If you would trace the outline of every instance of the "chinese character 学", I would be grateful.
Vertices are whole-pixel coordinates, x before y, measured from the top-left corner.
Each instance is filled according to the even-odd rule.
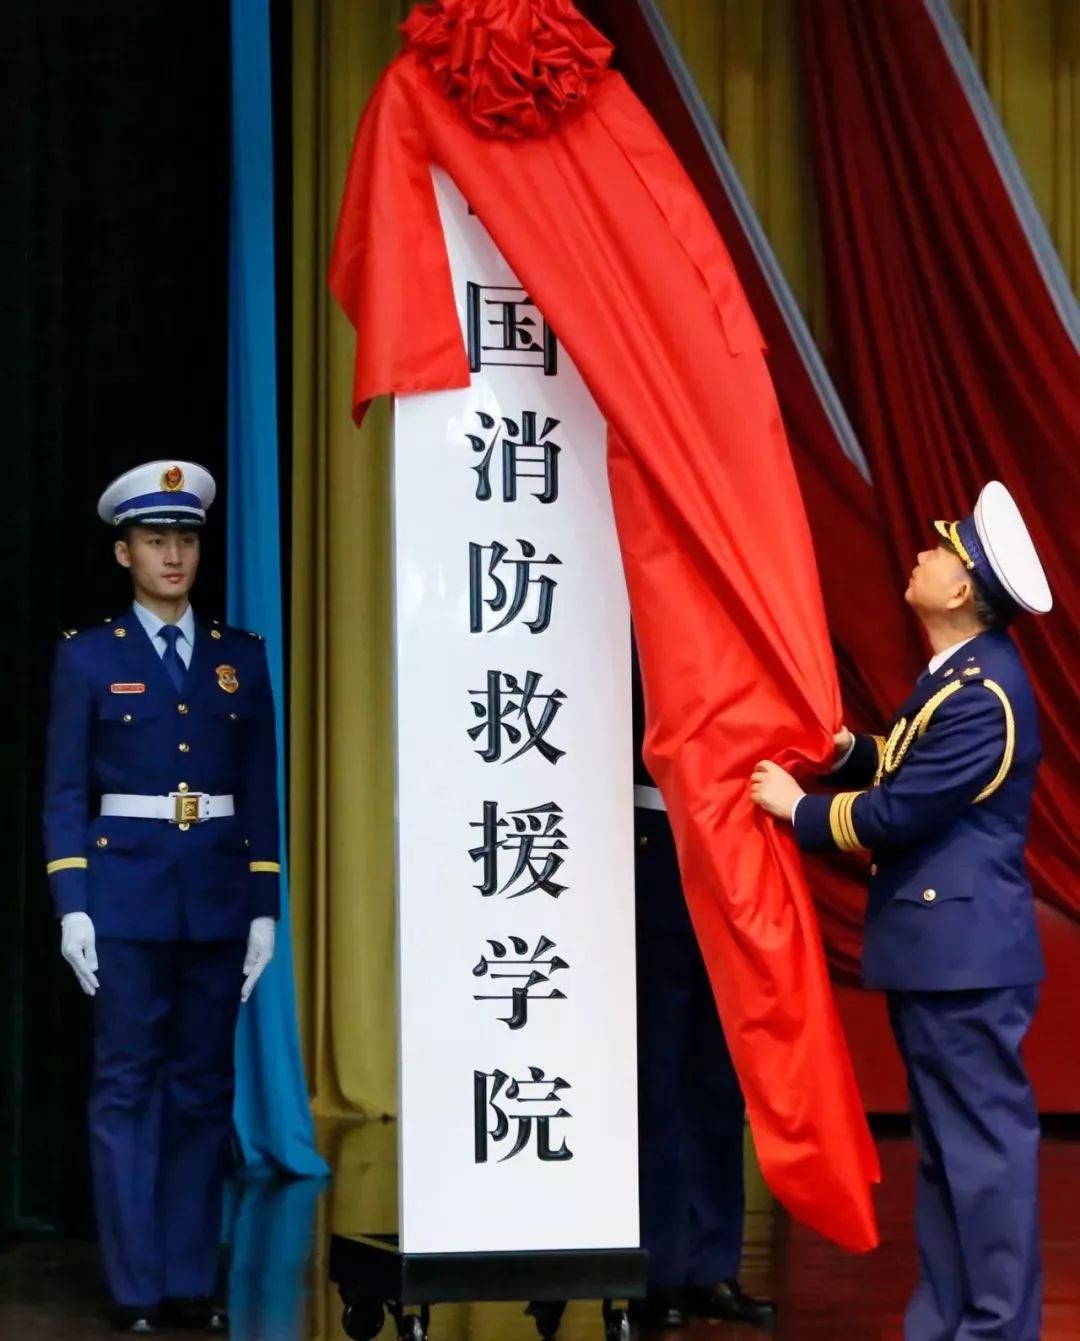
[[[545,574],[535,575],[533,569],[561,565],[561,560],[552,553],[542,560],[536,558],[536,549],[530,542],[519,540],[522,558],[510,556],[508,548],[495,540],[489,545],[469,543],[470,631],[477,634],[485,631],[485,606],[494,614],[503,616],[487,630],[493,632],[510,625],[523,611],[531,592],[535,587],[535,612],[524,622],[533,634],[542,633],[549,627],[557,581]],[[507,584],[499,575],[500,567],[513,573],[513,595],[509,594]],[[485,597],[485,587],[491,592]]]
[[[489,366],[540,367],[546,376],[557,375],[557,343],[553,333],[526,291],[519,286],[487,286],[469,282],[466,289],[467,339],[471,370],[476,373]]]
[[[509,936],[509,945],[497,940],[488,940],[491,956],[483,955],[473,970],[474,977],[489,977],[492,987],[504,982],[516,984],[507,991],[473,995],[476,1001],[511,1001],[511,1015],[498,1017],[512,1030],[520,1030],[527,1022],[529,1000],[547,1001],[566,1000],[565,994],[554,986],[548,993],[531,995],[533,988],[550,983],[550,975],[569,966],[560,956],[548,954],[555,948],[555,943],[546,936],[540,936],[533,951],[529,954],[527,941],[517,936]],[[511,949],[517,958],[509,957]]]
[[[518,898],[537,890],[557,899],[567,886],[554,880],[564,862],[568,846],[563,828],[563,814],[554,802],[508,812],[504,817],[499,815],[497,801],[484,801],[482,821],[471,821],[470,828],[482,828],[482,842],[468,852],[473,862],[482,862],[483,880],[475,887],[485,898],[504,893],[509,898]],[[514,868],[500,886],[500,856],[503,852],[512,859]]]
[[[475,742],[484,739],[484,747],[475,751],[487,763],[512,761],[534,749],[551,764],[555,765],[566,752],[553,746],[546,737],[566,699],[565,693],[557,688],[545,695],[538,692],[542,674],[529,670],[523,684],[515,675],[491,669],[487,674],[486,690],[469,690],[473,712],[479,722],[466,733]],[[504,738],[509,745],[517,748],[504,759]]]
[[[471,468],[477,476],[476,499],[485,503],[494,497],[491,478],[496,449],[501,470],[501,492],[504,503],[517,502],[519,483],[540,481],[540,490],[534,488],[531,496],[546,505],[557,500],[559,493],[559,458],[562,448],[548,436],[559,426],[559,420],[547,416],[538,437],[536,411],[523,411],[519,422],[504,416],[498,421],[490,415],[477,410],[477,416],[486,436],[466,434],[474,452],[481,456],[480,464]]]
[[[502,1071],[474,1072],[474,1150],[476,1163],[486,1163],[493,1153],[493,1148],[508,1140],[515,1122],[513,1145],[497,1162],[504,1162],[518,1155],[529,1145],[535,1125],[537,1158],[544,1163],[571,1160],[574,1156],[563,1138],[558,1149],[553,1149],[551,1125],[573,1116],[562,1106],[561,1093],[571,1087],[561,1076],[548,1081],[543,1070],[530,1066],[528,1079],[512,1079]]]

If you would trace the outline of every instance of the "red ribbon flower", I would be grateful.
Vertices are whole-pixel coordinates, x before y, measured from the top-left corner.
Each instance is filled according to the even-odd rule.
[[[431,69],[447,96],[457,102],[471,125],[482,134],[513,138],[546,134],[561,120],[583,108],[590,85],[602,75],[611,58],[612,45],[566,0],[436,0],[417,4],[402,26],[406,50],[412,50]]]

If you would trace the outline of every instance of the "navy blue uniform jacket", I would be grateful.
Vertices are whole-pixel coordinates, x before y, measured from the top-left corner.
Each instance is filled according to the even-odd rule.
[[[98,937],[155,941],[240,939],[246,937],[252,917],[279,915],[279,833],[274,709],[264,646],[258,635],[197,621],[191,665],[179,695],[138,617],[131,612],[119,620],[65,637],[57,649],[48,735],[44,821],[46,858],[57,915],[81,910],[91,915]],[[183,826],[165,820],[100,816],[100,796],[108,792],[161,796],[176,792],[234,795],[236,815]]]
[[[994,630],[965,645],[932,674],[923,676],[895,719],[888,738],[859,737],[850,761],[829,780],[845,790],[838,796],[806,796],[794,815],[796,838],[802,850],[871,850],[873,861],[863,952],[863,980],[867,987],[912,991],[985,989],[1030,985],[1042,980],[1044,969],[1025,854],[1032,797],[1042,753],[1034,694],[1017,649],[1008,633]]]

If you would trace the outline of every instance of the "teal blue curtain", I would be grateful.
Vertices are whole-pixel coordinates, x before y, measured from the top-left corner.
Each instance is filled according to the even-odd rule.
[[[284,815],[283,651],[282,574],[277,421],[273,153],[269,0],[231,0],[232,117],[232,168],[229,267],[228,445],[228,614],[231,622],[264,634],[276,699],[279,752],[277,799]],[[297,1176],[319,1176],[328,1170],[314,1148],[313,1129],[297,1031],[288,894],[288,870],[282,853],[281,910],[275,957],[242,1011],[238,1033],[235,1127],[246,1166]]]

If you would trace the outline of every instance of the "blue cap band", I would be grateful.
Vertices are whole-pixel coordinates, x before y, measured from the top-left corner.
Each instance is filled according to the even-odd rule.
[[[205,510],[199,497],[190,493],[179,491],[172,492],[162,491],[134,497],[116,506],[114,513],[114,525],[126,520],[137,520],[139,515],[151,513],[161,517],[171,513],[171,520],[180,521],[205,520]]]
[[[974,566],[974,575],[990,602],[999,609],[1006,612],[1016,611],[1019,607],[1002,584],[988,558],[979,537],[974,518],[968,518],[957,523],[958,535]]]

